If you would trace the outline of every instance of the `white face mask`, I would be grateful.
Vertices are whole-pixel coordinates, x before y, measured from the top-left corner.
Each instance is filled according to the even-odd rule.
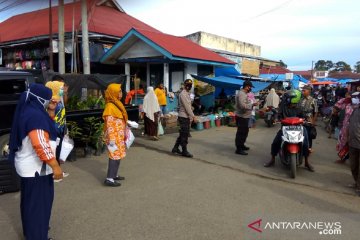
[[[39,102],[43,105],[45,109],[48,108],[50,101],[51,100],[47,100],[41,97],[34,94],[28,90],[27,93],[26,100],[28,99],[28,95],[30,94],[36,97]]]
[[[360,99],[358,98],[352,98],[352,104],[354,105],[358,105],[360,103]]]

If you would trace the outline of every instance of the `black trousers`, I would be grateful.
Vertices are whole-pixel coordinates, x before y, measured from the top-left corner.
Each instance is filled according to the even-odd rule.
[[[277,133],[272,143],[271,148],[271,155],[275,157],[279,152],[281,148],[282,136],[282,129],[280,129]],[[302,152],[304,157],[308,157],[309,155],[309,138],[305,127],[304,129],[304,135],[303,148]]]
[[[235,143],[237,151],[238,151],[242,150],[245,146],[246,139],[247,139],[249,131],[249,127],[248,122],[249,124],[249,118],[236,117],[237,131],[235,141]]]
[[[351,147],[349,149],[349,155],[351,172],[355,182],[356,183],[358,188],[360,187],[360,149],[359,149]]]
[[[308,140],[308,144],[309,142],[308,147],[311,148],[312,148],[312,142],[313,140],[309,135]],[[308,136],[312,127],[310,126],[305,125],[305,127],[307,131],[308,134]]]
[[[189,118],[179,117],[178,120],[180,127],[179,132],[179,136],[176,141],[176,145],[179,146],[179,145],[181,146],[184,151],[184,149],[186,150],[188,142],[188,138],[190,133],[190,120]]]
[[[54,185],[53,174],[41,176],[37,173],[35,177],[22,177],[21,180],[21,204],[20,202],[21,217],[23,229],[23,233],[26,239],[27,240],[48,240],[48,231],[51,213],[52,206],[54,197]]]

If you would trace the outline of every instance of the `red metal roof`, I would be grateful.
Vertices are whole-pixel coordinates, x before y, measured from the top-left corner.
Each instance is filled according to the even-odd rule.
[[[260,74],[280,74],[291,73],[291,71],[290,70],[280,66],[262,66],[264,67],[260,68]]]
[[[299,75],[300,75],[308,80],[311,79],[311,74],[312,76],[311,72],[313,71],[309,70],[305,70],[301,71],[292,71],[294,74]]]
[[[225,63],[230,64],[235,64],[234,62],[211,51],[187,39],[187,38],[170,35],[159,32],[149,31],[142,29],[134,29],[138,32],[156,44],[170,53],[174,56],[185,58],[194,59],[217,62]]]
[[[158,30],[140,21],[133,17],[114,8],[103,6],[97,6],[95,1],[88,1],[88,26],[89,32],[120,37],[124,36],[131,28],[135,28],[149,30],[156,32],[160,32]],[[35,11],[14,16],[0,23],[0,43],[8,42],[40,36],[49,35],[49,13],[48,9],[44,9]],[[80,1],[78,2],[64,5],[65,32],[72,32],[73,8],[74,10],[75,29],[81,30],[81,10]],[[53,25],[53,33],[58,33],[58,7],[52,7]]]

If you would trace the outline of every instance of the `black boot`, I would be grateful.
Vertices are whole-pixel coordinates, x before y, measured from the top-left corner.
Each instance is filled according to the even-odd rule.
[[[182,147],[182,151],[183,150],[181,155],[185,157],[191,158],[194,156],[192,154],[187,151],[187,147],[185,146],[186,147]]]
[[[181,155],[182,153],[179,148],[179,143],[176,142],[176,143],[173,148],[172,151],[173,154],[177,154]]]

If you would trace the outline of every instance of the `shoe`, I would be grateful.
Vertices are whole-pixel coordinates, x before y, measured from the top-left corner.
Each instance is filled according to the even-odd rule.
[[[106,186],[113,187],[117,187],[121,186],[121,183],[115,181],[113,182],[109,180],[106,179],[104,182],[105,187]]]
[[[242,155],[248,155],[248,153],[243,150],[238,150],[234,152],[237,154]]]
[[[356,189],[357,188],[357,184],[356,183],[352,183],[352,184],[347,185],[347,187]]]
[[[63,177],[68,177],[69,175],[69,173],[67,172],[63,172]]]
[[[114,177],[116,178],[112,178],[116,181],[126,180],[125,179],[125,177],[119,176]]]
[[[312,148],[309,148],[309,153],[313,153],[313,152]]]
[[[309,164],[306,164],[305,166],[308,171],[313,172],[315,171],[313,167]]]
[[[57,183],[61,182],[63,179],[54,179],[54,182]]]
[[[177,154],[182,155],[182,153],[178,147],[174,147],[172,150],[172,151],[173,154]]]
[[[191,158],[194,156],[192,154],[187,151],[184,151],[180,154],[185,157]]]
[[[271,167],[275,165],[275,161],[271,160],[263,165],[265,166],[263,167]]]
[[[241,149],[246,151],[250,150],[250,148],[244,145]]]

